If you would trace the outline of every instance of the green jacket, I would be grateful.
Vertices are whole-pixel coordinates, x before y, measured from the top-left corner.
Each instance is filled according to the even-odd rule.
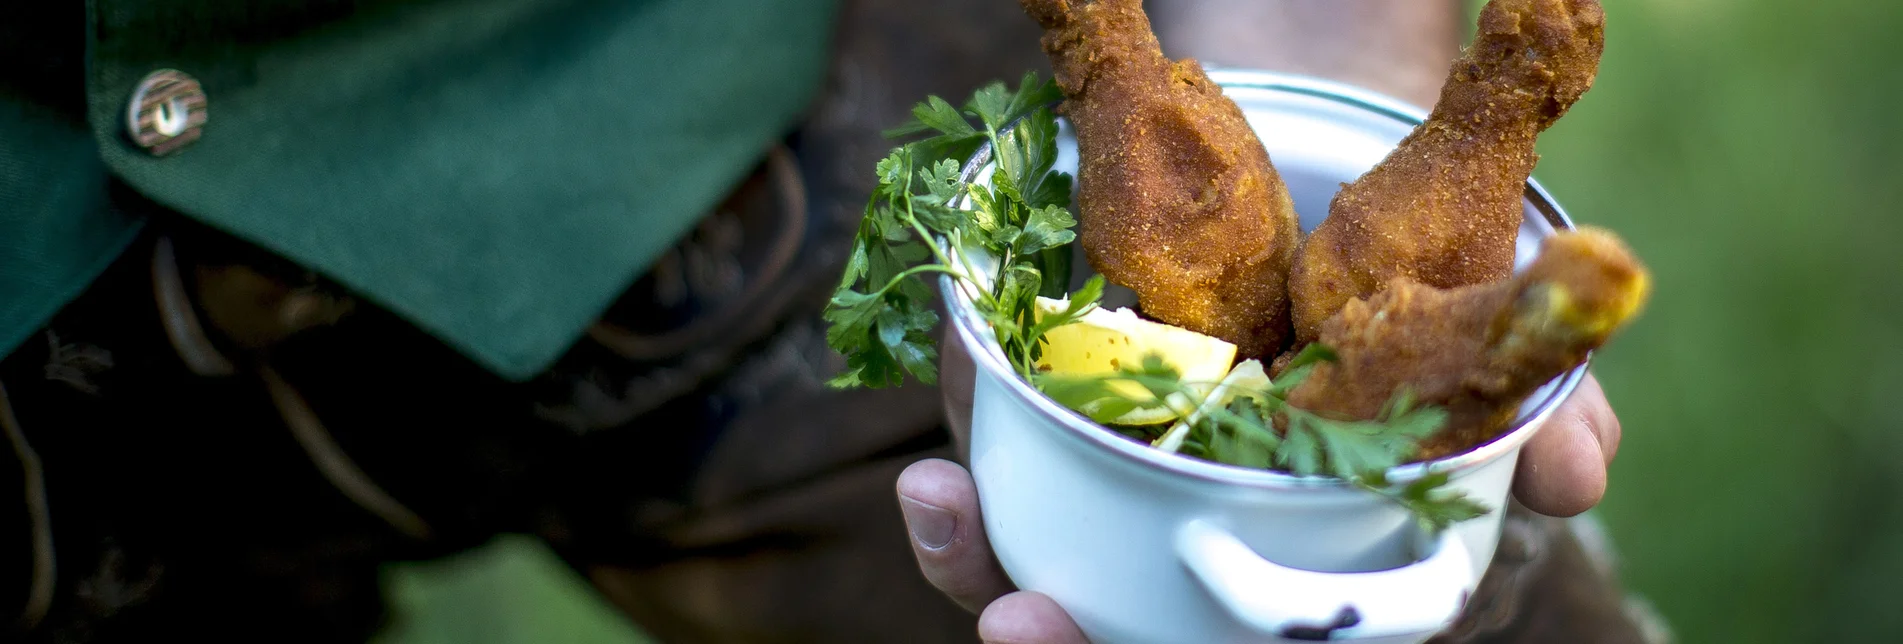
[[[0,355],[10,352],[99,275],[136,236],[142,221],[113,207],[111,177],[150,200],[312,268],[404,317],[509,380],[527,379],[558,357],[594,318],[796,123],[824,77],[836,0],[439,0],[431,2],[272,0],[25,2],[0,21],[0,56],[12,69],[0,78]],[[202,84],[207,118],[199,138],[169,155],[155,157],[126,134],[128,105],[141,79],[159,69],[177,69]]]

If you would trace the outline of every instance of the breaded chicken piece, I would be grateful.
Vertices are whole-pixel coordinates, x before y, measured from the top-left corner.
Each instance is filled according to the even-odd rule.
[[[1338,361],[1320,364],[1287,398],[1291,405],[1330,417],[1364,420],[1374,418],[1400,387],[1411,387],[1420,403],[1440,406],[1450,412],[1447,426],[1423,444],[1417,458],[1430,459],[1462,451],[1490,440],[1515,418],[1522,401],[1538,388],[1580,363],[1637,313],[1651,291],[1649,274],[1617,236],[1594,227],[1548,237],[1540,255],[1525,272],[1507,281],[1442,290],[1398,276],[1383,291],[1367,300],[1353,300],[1323,325],[1320,342],[1336,350]]]
[[[1477,39],[1465,54],[1455,61],[1433,113],[1375,168],[1336,194],[1328,217],[1301,246],[1289,285],[1297,347],[1315,339],[1325,321],[1350,300],[1372,295],[1396,276],[1443,289],[1505,279],[1511,272],[1525,184],[1537,160],[1535,138],[1562,116],[1592,85],[1603,46],[1603,11],[1596,0],[1491,0],[1480,13]]]
[[[1047,30],[1042,40],[1066,100],[1061,111],[1075,127],[1080,152],[1080,238],[1090,264],[1110,281],[1136,291],[1143,315],[1237,344],[1240,357],[1268,357],[1280,350],[1288,334],[1287,278],[1300,230],[1287,190],[1237,104],[1225,97],[1194,60],[1171,61],[1163,55],[1139,0],[1020,0],[1025,11]]]

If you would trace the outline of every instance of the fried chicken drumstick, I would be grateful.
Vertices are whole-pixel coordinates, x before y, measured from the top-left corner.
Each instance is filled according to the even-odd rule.
[[[1539,387],[1576,366],[1638,312],[1651,290],[1648,272],[1614,234],[1595,228],[1586,227],[1547,238],[1540,255],[1524,273],[1505,281],[1443,290],[1399,276],[1373,298],[1352,300],[1322,326],[1320,341],[1337,351],[1337,362],[1321,364],[1289,395],[1289,404],[1321,414],[1347,419],[1372,419],[1402,386],[1410,387],[1419,402],[1440,406],[1450,414],[1444,429],[1421,445],[1418,459],[1433,459],[1487,442],[1516,417],[1521,402]]]
[[[1451,288],[1505,279],[1511,274],[1526,182],[1536,162],[1535,139],[1569,109],[1592,85],[1603,46],[1603,12],[1597,0],[1491,0],[1480,14],[1476,42],[1453,65],[1434,110],[1381,164],[1336,194],[1328,217],[1301,246],[1289,284],[1297,346],[1316,339],[1326,320],[1350,300],[1372,295],[1398,275],[1432,287]]]
[[[1135,291],[1145,316],[1234,343],[1244,357],[1272,356],[1286,341],[1288,322],[1287,279],[1300,229],[1287,190],[1239,107],[1190,59],[1173,62],[1164,56],[1139,0],[1021,0],[1022,8],[1046,30],[1042,42],[1066,99],[1062,111],[1075,128],[1080,158],[1080,239],[1090,264],[1111,281]]]

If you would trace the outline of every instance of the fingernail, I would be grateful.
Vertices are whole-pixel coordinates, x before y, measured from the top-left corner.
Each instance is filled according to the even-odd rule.
[[[949,510],[902,497],[901,502],[901,509],[913,538],[929,550],[938,550],[947,546],[952,541],[956,528],[956,517]]]

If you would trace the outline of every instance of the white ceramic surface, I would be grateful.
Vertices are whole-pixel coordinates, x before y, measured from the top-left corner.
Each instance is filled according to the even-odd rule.
[[[1452,621],[1492,557],[1520,448],[1584,373],[1584,366],[1557,379],[1527,401],[1519,427],[1486,446],[1433,465],[1453,472],[1452,484],[1497,510],[1425,544],[1404,510],[1382,498],[1331,481],[1221,465],[1157,451],[1099,427],[1044,397],[1013,374],[988,327],[958,290],[946,283],[952,322],[973,353],[977,368],[971,459],[989,538],[1004,568],[1019,587],[1048,594],[1068,610],[1093,641],[1104,644],[1276,642],[1322,639],[1368,642],[1421,642]],[[1244,109],[1290,189],[1306,230],[1319,223],[1335,190],[1377,163],[1425,114],[1417,108],[1354,88],[1304,78],[1248,71],[1212,70],[1211,74]],[[1530,183],[1518,261],[1523,267],[1541,239],[1568,221],[1536,183]],[[1067,132],[1060,142],[1059,169],[1075,174],[1076,149]],[[1396,480],[1410,480],[1423,472],[1419,464],[1391,471]]]

